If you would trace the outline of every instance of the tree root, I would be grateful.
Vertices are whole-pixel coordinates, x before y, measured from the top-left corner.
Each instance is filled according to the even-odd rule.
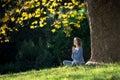
[[[93,61],[89,61],[84,65],[99,65],[101,63]]]

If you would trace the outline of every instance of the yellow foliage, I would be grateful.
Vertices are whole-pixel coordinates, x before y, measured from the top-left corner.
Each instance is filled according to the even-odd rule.
[[[71,0],[73,4],[76,3],[76,0]]]
[[[9,39],[5,39],[5,42],[9,42]]]
[[[37,8],[35,12],[36,13],[40,13],[40,8]]]
[[[29,19],[32,18],[32,14],[30,12],[28,15]]]
[[[40,8],[37,8],[35,11],[35,17],[40,17],[41,16],[40,12]]]
[[[16,13],[20,13],[20,10],[18,9],[16,9]]]
[[[84,3],[80,3],[82,4],[77,7],[81,8],[85,7],[85,4]]]
[[[23,17],[21,17],[20,20],[23,21]]]
[[[40,27],[44,27],[44,24],[40,24]]]
[[[72,29],[71,27],[65,27],[63,31],[66,33],[66,37],[70,37],[70,36]]]
[[[46,14],[46,12],[43,12],[43,14]]]
[[[68,20],[66,20],[62,21],[63,24],[67,24],[68,22]]]
[[[80,24],[77,23],[73,25],[76,26],[74,27],[80,28]]]
[[[51,12],[49,13],[55,14],[55,10],[50,8],[48,10]]]
[[[44,26],[45,25],[48,23],[44,22]]]
[[[31,24],[30,29],[33,29],[36,28],[32,25]]]
[[[36,2],[38,2],[38,0],[33,0]]]
[[[71,17],[75,17],[77,15],[77,11],[74,11],[70,12]]]
[[[40,18],[39,25],[39,27],[43,27],[48,23],[44,22],[44,18]]]
[[[9,19],[9,17],[4,17],[2,20],[2,22],[7,22]]]
[[[6,31],[2,29],[1,32],[1,34],[6,35]]]
[[[56,29],[52,29],[51,32],[54,33],[56,32]]]
[[[40,14],[38,13],[34,15],[36,16],[34,17],[40,17]]]
[[[25,16],[23,20],[27,20],[29,17],[30,16],[26,16],[26,18]]]
[[[1,30],[0,34],[5,35],[6,35],[6,30],[4,30],[8,28],[9,27],[5,24],[3,24],[0,29]]]
[[[22,15],[22,17],[28,16],[27,12],[23,12]]]
[[[6,13],[5,12],[5,16],[0,20],[5,23],[9,21],[10,19],[12,22],[15,21],[15,23],[21,26],[24,26],[28,21],[29,24],[32,20],[31,26],[30,24],[30,29],[33,29],[37,27],[43,27],[47,24],[46,22],[47,18],[52,18],[50,17],[54,18],[54,21],[52,25],[50,25],[54,27],[55,28],[50,31],[53,33],[55,33],[57,29],[60,29],[62,24],[63,28],[63,30],[66,34],[67,37],[70,37],[71,31],[72,31],[71,24],[78,28],[80,28],[80,21],[84,19],[86,17],[82,14],[85,10],[84,9],[85,5],[84,3],[80,4],[79,4],[78,0],[71,0],[71,2],[67,2],[63,4],[65,5],[61,5],[62,0],[26,0],[28,1],[23,1],[25,2],[21,5],[23,6],[17,6],[19,7],[15,8],[15,13],[20,13],[16,15],[20,16],[19,17],[15,17],[13,13],[13,15],[9,15]],[[3,28],[3,26],[7,26],[8,25],[3,25],[1,29],[0,27],[1,31],[0,34],[4,34],[5,36],[6,32],[5,29],[8,29],[10,31],[14,31],[10,28]],[[76,6],[80,8],[81,12],[80,14],[79,11],[73,8],[75,7],[76,7]],[[72,22],[71,18],[75,19],[76,22]],[[18,29],[16,28],[13,29],[16,31],[18,31]],[[26,23],[24,23],[24,21],[25,19],[27,21],[25,21]],[[64,9],[67,9],[65,12]],[[56,15],[58,15],[57,19],[56,16]],[[7,5],[3,5],[1,6],[5,6]],[[40,21],[37,20],[40,19]],[[59,9],[58,7],[59,5]],[[82,9],[83,7],[83,11]],[[31,12],[32,10],[32,14]],[[79,21],[76,21],[77,20]]]
[[[57,24],[53,26],[57,29],[61,28],[61,25],[59,24]]]
[[[72,0],[72,3],[75,5],[79,5],[79,2],[75,0]]]
[[[69,24],[76,24],[74,22],[70,22]]]
[[[59,4],[54,1],[51,6],[55,7],[58,6],[58,5]]]
[[[16,20],[15,19],[13,16],[11,19],[12,22]]]
[[[31,23],[33,24],[38,24],[38,21],[34,21],[34,22]]]
[[[60,6],[61,10],[63,7],[64,6]]]
[[[64,24],[64,27],[70,26],[68,24]]]
[[[58,0],[56,1],[62,2],[62,0]]]
[[[15,31],[19,31],[16,27],[15,30]]]
[[[68,8],[72,10],[74,7],[75,6],[71,6]]]
[[[36,6],[35,4],[36,7],[40,6],[40,2],[37,2]]]
[[[55,0],[51,0],[49,1],[53,1]]]
[[[69,6],[71,6],[73,4],[69,2],[68,5]]]
[[[48,0],[42,0],[42,5],[45,5],[47,1]]]
[[[35,15],[35,13],[32,13],[33,18]]]
[[[62,14],[62,18],[66,18],[68,16],[66,14]]]
[[[7,13],[4,14],[6,15],[2,18],[2,22],[7,22],[9,19],[9,17]]]

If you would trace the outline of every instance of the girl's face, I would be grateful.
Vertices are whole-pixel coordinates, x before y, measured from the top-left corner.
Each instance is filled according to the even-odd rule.
[[[76,39],[77,38],[74,38],[73,43],[75,45],[79,44],[78,43]]]

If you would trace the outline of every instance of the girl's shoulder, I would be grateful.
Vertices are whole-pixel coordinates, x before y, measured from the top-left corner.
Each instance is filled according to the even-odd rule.
[[[76,51],[81,51],[82,49],[82,47],[78,47],[77,49],[76,47]]]
[[[78,50],[82,50],[84,48],[80,47],[79,46]]]
[[[82,49],[82,46],[81,46],[77,49]]]

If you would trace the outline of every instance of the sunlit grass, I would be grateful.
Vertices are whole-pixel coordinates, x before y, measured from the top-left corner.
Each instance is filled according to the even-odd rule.
[[[39,70],[32,70],[30,71],[17,73],[11,74],[0,75],[0,80],[120,80],[120,64],[101,64],[103,65],[91,66],[80,66],[70,67],[66,66],[54,68]]]

